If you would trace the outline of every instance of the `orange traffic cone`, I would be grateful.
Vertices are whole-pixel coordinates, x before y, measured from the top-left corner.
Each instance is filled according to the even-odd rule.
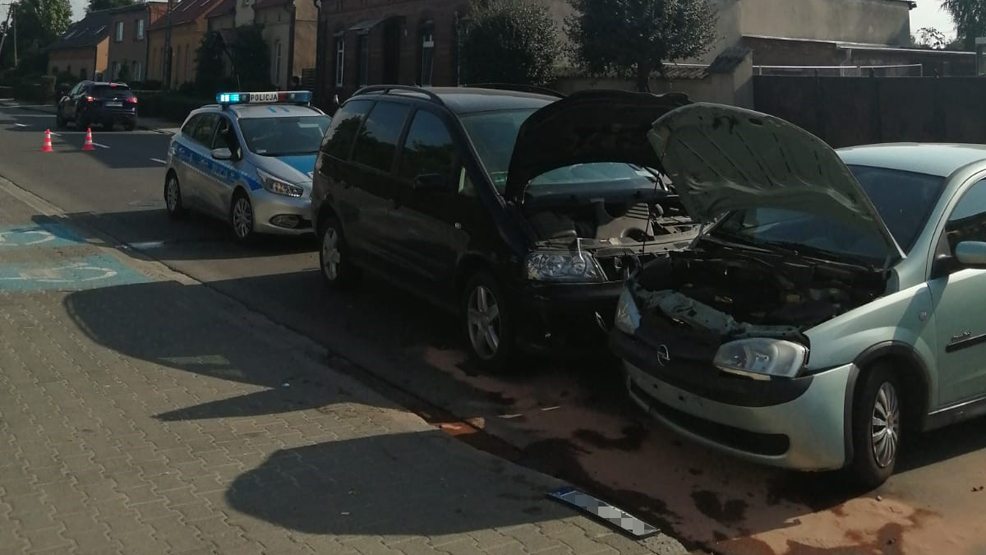
[[[91,151],[95,150],[92,137],[91,128],[87,128],[87,132],[84,144],[82,150],[85,151]]]
[[[43,146],[40,152],[51,152],[53,151],[51,138],[50,129],[46,129],[44,137]]]

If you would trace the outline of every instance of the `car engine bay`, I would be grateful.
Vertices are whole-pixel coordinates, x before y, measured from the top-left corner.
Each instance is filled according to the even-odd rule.
[[[716,247],[675,252],[643,269],[631,284],[631,290],[644,311],[659,311],[674,320],[726,337],[798,337],[804,331],[882,296],[886,290],[886,279],[880,270],[828,261],[728,247]]]

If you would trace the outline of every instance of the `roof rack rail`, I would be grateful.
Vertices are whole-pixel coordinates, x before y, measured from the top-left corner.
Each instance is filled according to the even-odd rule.
[[[444,101],[435,93],[424,88],[406,85],[374,85],[361,88],[354,93],[353,97],[369,94],[389,94],[393,91],[402,91],[423,94],[432,101],[443,106],[445,105]]]
[[[566,98],[567,95],[555,90],[547,88],[527,85],[499,83],[477,83],[479,84],[462,85],[466,88],[482,88],[498,90],[503,90],[541,94],[549,96],[553,96],[559,98]]]

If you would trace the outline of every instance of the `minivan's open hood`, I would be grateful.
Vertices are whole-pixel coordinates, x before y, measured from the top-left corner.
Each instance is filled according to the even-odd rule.
[[[511,159],[504,194],[508,200],[520,201],[530,181],[548,171],[583,163],[620,162],[660,169],[660,161],[647,141],[647,135],[654,121],[671,110],[690,103],[686,95],[674,93],[661,95],[612,90],[589,90],[578,92],[538,110],[522,124]]]
[[[882,236],[889,248],[888,255],[897,258],[903,254],[884,222],[856,179],[834,150],[820,139],[784,120],[758,112],[722,105],[698,103],[669,112],[655,122],[648,138],[690,216],[706,224],[729,211],[754,208],[784,208],[815,212],[854,225],[873,230]]]

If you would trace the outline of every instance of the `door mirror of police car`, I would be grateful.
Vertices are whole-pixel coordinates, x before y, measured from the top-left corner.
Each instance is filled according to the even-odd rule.
[[[211,151],[211,155],[213,159],[220,160],[231,160],[233,157],[231,150],[228,148],[216,148]]]
[[[982,269],[986,268],[986,242],[972,241],[964,241],[955,246],[955,257],[960,265],[964,268],[975,268]]]

